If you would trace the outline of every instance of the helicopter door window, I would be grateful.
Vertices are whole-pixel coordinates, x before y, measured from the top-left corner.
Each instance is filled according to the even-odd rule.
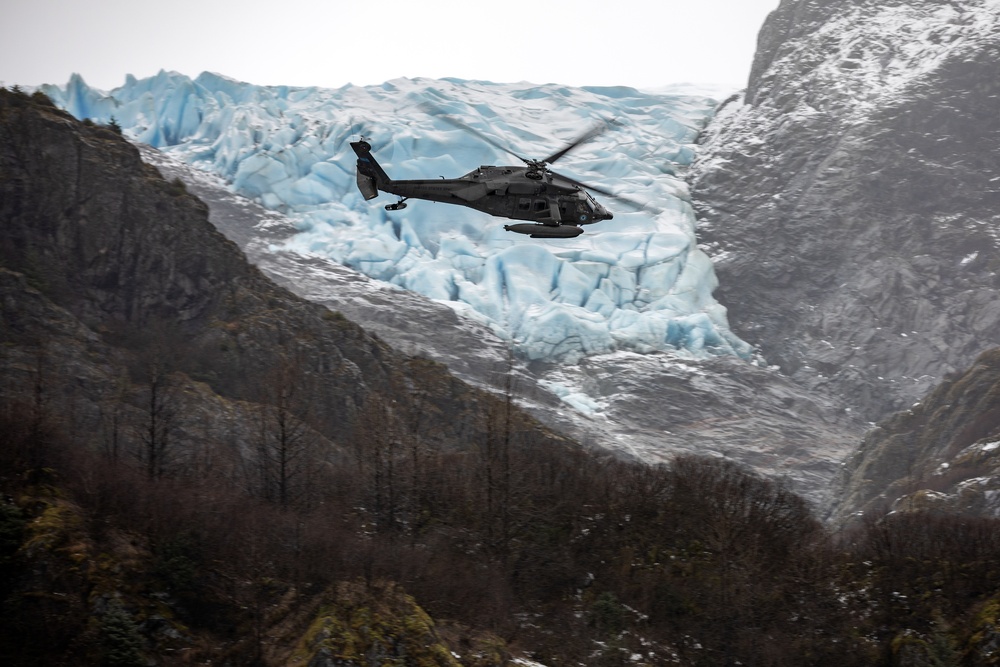
[[[534,205],[534,210],[537,212],[545,211],[549,209],[548,203],[544,200],[535,200]]]
[[[526,211],[530,210],[531,204],[531,200],[527,198],[521,198],[518,202],[518,209],[522,211]]]

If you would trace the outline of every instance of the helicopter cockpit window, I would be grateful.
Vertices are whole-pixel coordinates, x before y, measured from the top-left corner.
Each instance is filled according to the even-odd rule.
[[[521,198],[518,202],[518,209],[522,211],[526,211],[530,210],[531,204],[531,200],[527,198]]]

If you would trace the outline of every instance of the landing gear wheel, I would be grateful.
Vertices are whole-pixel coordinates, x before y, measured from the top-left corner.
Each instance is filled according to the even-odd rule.
[[[385,210],[389,211],[393,211],[407,208],[407,203],[401,201],[394,204],[385,205]]]

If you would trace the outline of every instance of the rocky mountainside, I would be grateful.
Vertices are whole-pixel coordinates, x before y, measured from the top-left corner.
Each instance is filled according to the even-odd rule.
[[[726,103],[703,137],[703,150],[691,174],[692,194],[701,218],[700,237],[714,258],[720,284],[717,296],[729,309],[731,325],[742,338],[760,346],[765,357],[805,387],[840,397],[871,421],[908,407],[950,372],[967,368],[982,351],[1000,344],[1000,324],[998,227],[1000,220],[1000,86],[994,74],[1000,48],[1000,4],[994,1],[784,0],[764,24],[747,93]]]
[[[230,433],[237,440],[259,428],[257,406],[281,403],[325,443],[326,458],[337,458],[364,411],[381,404],[389,427],[412,433],[419,414],[420,438],[435,447],[462,447],[484,434],[483,416],[494,399],[452,377],[441,364],[402,355],[340,315],[281,289],[245,261],[243,253],[210,224],[206,205],[188,193],[182,181],[167,182],[155,168],[143,163],[137,149],[108,127],[81,124],[38,95],[31,97],[5,90],[0,95],[0,276],[3,292],[0,391],[7,399],[29,403],[25,409],[58,414],[72,423],[69,430],[99,446],[118,441],[119,406],[135,417],[156,411],[146,402],[154,387],[171,386],[174,438],[193,444],[210,434]],[[564,440],[535,430],[532,420],[518,417],[522,425],[550,443]]]
[[[839,397],[868,419],[882,420],[844,466],[833,514],[839,521],[865,511],[947,509],[996,516],[996,351],[988,351],[1000,342],[1000,304],[998,300],[1000,171],[998,159],[1000,92],[992,72],[999,49],[1000,4],[993,2],[817,2],[785,0],[761,30],[754,67],[745,96],[728,100],[703,136],[703,150],[691,174],[693,197],[702,219],[699,234],[715,261],[720,281],[719,298],[729,309],[733,329],[805,388]]]

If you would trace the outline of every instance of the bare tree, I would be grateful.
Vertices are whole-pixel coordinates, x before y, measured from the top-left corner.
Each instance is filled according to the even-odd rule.
[[[132,368],[132,377],[142,389],[140,401],[141,416],[133,426],[138,446],[136,456],[149,480],[160,479],[167,473],[169,465],[176,454],[174,448],[180,413],[181,391],[177,371],[186,352],[182,337],[175,322],[151,317],[141,330],[136,332],[135,348],[141,351]]]
[[[404,452],[395,423],[395,415],[391,405],[379,396],[371,394],[360,412],[354,445],[356,462],[363,485],[362,492],[376,531],[380,533],[389,533],[398,527],[401,473],[401,456]]]
[[[139,458],[145,469],[147,478],[151,480],[162,478],[167,470],[167,465],[172,455],[173,432],[178,414],[177,405],[177,388],[164,362],[154,359],[149,362],[146,369],[146,390],[143,419],[137,430],[137,435],[140,443]]]
[[[259,472],[261,493],[264,498],[284,508],[308,501],[310,472],[315,463],[316,436],[307,422],[311,391],[301,363],[283,355],[277,366],[265,378],[261,386],[260,404],[258,410],[257,468]]]
[[[119,463],[126,439],[125,432],[127,404],[126,400],[130,384],[128,377],[124,375],[117,380],[113,392],[101,403],[99,419],[102,438],[101,443],[101,451],[106,460],[113,465]]]
[[[512,439],[515,384],[513,374],[514,357],[510,354],[498,382],[501,389],[499,400],[490,402],[485,412],[485,432],[479,443],[477,476],[484,501],[483,505],[485,540],[491,551],[505,561],[508,556],[510,544],[514,534],[514,491],[512,457]]]

